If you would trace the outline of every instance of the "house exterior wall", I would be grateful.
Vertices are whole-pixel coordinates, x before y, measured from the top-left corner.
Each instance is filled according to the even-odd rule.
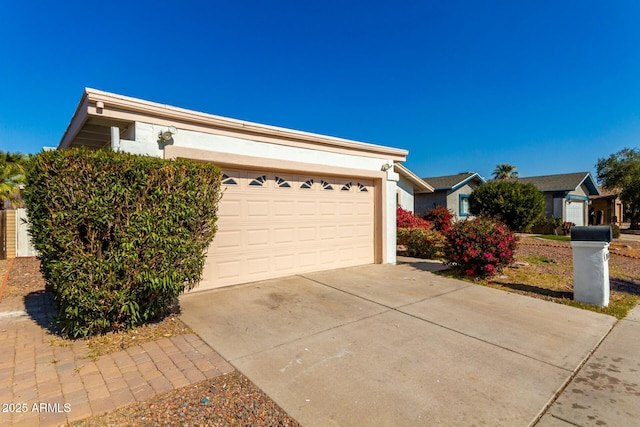
[[[555,201],[554,196],[552,193],[544,193],[545,209],[545,215],[548,219],[549,218],[553,216],[561,216],[561,211],[559,214],[555,212],[557,212],[557,208],[554,204]]]
[[[414,195],[414,201],[415,212],[418,214],[423,214],[427,211],[435,207],[442,206],[447,207],[447,191],[437,191],[433,193],[419,193]]]
[[[583,184],[575,190],[568,193],[569,196],[575,196],[579,197],[588,198],[589,194],[589,191],[585,184]]]
[[[451,210],[455,214],[458,219],[469,215],[463,215],[460,211],[460,198],[463,194],[467,196],[471,194],[476,185],[465,184],[454,191],[449,192],[447,196],[447,208]]]
[[[376,185],[377,196],[376,243],[376,252],[381,255],[376,257],[376,262],[396,263],[396,202],[398,188],[403,194],[403,200],[411,205],[409,192],[399,186],[400,176],[391,170],[381,172],[383,165],[392,164],[394,160],[364,155],[358,155],[252,140],[250,136],[243,138],[201,132],[178,128],[170,142],[164,145],[158,142],[158,135],[169,128],[167,126],[135,121],[134,132],[125,132],[128,137],[134,136],[135,140],[121,139],[113,144],[115,149],[136,154],[142,154],[164,158],[180,157],[178,153],[182,149],[197,153],[194,158],[187,154],[185,157],[212,161],[218,164],[238,165],[244,167],[260,167],[278,170],[294,170],[312,172],[321,170],[340,175],[370,176],[382,181],[380,185]],[[167,150],[171,150],[174,154],[167,156]],[[202,153],[208,153],[205,158]]]
[[[443,206],[450,210],[454,214],[456,219],[464,218],[468,215],[460,215],[460,199],[461,195],[470,195],[477,185],[471,183],[467,183],[453,191],[451,190],[440,190],[433,193],[419,194],[415,194],[415,209],[416,213],[423,213],[435,207]]]
[[[415,201],[413,184],[401,175],[397,184],[396,201],[397,206],[409,211],[414,212],[414,199]]]

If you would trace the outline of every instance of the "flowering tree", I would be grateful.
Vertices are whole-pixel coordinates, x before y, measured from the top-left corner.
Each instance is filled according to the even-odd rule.
[[[486,217],[479,217],[472,220],[462,221],[455,223],[447,234],[447,243],[445,247],[445,256],[449,263],[455,266],[469,276],[490,276],[496,274],[512,263],[517,245],[516,237],[504,224],[492,218]]]
[[[441,206],[432,209],[426,212],[423,217],[426,221],[432,221],[434,229],[441,231],[448,231],[451,229],[451,225],[453,218],[453,213],[446,208]]]
[[[396,212],[397,228],[412,228],[427,229],[431,229],[433,225],[432,223],[421,218],[411,212],[398,207]]]

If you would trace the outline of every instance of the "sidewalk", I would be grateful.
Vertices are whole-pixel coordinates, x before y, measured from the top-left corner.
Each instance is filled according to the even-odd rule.
[[[197,336],[193,334],[166,338],[132,347],[122,351],[99,357],[94,362],[88,355],[83,341],[77,341],[69,346],[60,346],[54,336],[48,333],[47,326],[54,311],[51,294],[43,293],[25,299],[21,297],[6,299],[0,303],[0,401],[0,426],[57,426],[107,412],[132,403],[148,399],[156,394],[211,378],[233,371],[232,367]]]
[[[621,426],[636,425],[640,419],[640,305],[630,312],[628,316],[617,324],[545,414],[537,425],[541,427],[578,425],[583,426],[600,425]]]

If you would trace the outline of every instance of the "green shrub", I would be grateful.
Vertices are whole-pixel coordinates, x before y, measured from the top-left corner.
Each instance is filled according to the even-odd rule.
[[[533,233],[549,235],[557,234],[557,230],[561,227],[563,222],[561,217],[553,216],[550,218],[541,217],[533,226],[531,230]]]
[[[471,193],[469,200],[470,210],[473,215],[484,215],[496,217],[503,221],[512,231],[527,232],[545,213],[545,203],[543,193],[532,184],[522,184],[515,180],[494,180],[480,186]]]
[[[613,224],[612,227],[612,237],[617,239],[618,238],[621,236],[621,230],[619,225],[615,224]]]
[[[397,240],[398,244],[406,246],[407,250],[407,255],[409,256],[427,259],[435,259],[443,257],[445,238],[443,234],[435,230],[420,228],[397,228]]]
[[[516,238],[510,230],[501,222],[489,217],[478,217],[472,220],[460,221],[454,224],[448,234],[445,249],[445,256],[449,264],[453,265],[469,276],[488,276],[498,273],[513,262],[517,243]]]
[[[173,161],[106,151],[71,150],[61,151],[40,152],[28,162],[24,195],[28,210],[33,244],[39,255],[43,275],[54,296],[63,332],[72,337],[85,336],[130,327],[161,318],[167,314],[180,293],[194,287],[200,280],[207,249],[215,234],[217,206],[220,196],[221,171],[213,165],[185,160]]]

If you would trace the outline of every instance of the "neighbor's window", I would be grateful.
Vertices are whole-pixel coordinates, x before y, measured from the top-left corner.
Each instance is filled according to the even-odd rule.
[[[465,194],[461,194],[463,195],[460,195],[460,199],[459,208],[460,216],[467,216],[470,214],[469,209],[469,195]]]

